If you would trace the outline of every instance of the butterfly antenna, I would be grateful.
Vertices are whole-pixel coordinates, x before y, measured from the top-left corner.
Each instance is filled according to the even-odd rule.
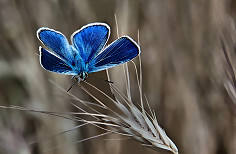
[[[72,77],[76,79],[75,80],[73,84],[68,88],[67,92],[69,92],[76,83],[78,82],[78,78]]]
[[[105,79],[101,77],[94,74],[90,74],[93,75],[95,77],[96,77],[105,81],[109,83],[113,84],[113,82]]]

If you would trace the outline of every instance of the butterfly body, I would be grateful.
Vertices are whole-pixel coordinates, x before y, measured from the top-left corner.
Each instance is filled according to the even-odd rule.
[[[72,34],[71,39],[72,45],[70,45],[64,35],[60,32],[52,29],[46,28],[40,28],[37,32],[37,36],[39,40],[43,43],[48,50],[41,47],[39,48],[40,54],[40,63],[43,68],[49,71],[62,74],[77,76],[81,80],[85,80],[89,73],[97,72],[103,70],[113,67],[131,60],[137,56],[140,52],[140,49],[136,42],[134,42],[129,36],[124,36],[118,39],[109,45],[105,47],[105,45],[110,35],[110,29],[108,25],[104,23],[93,23],[82,27],[81,29],[77,31]]]

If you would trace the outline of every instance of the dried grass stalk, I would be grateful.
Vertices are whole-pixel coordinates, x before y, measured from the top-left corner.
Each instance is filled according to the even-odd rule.
[[[159,148],[171,151],[172,153],[177,154],[178,150],[176,146],[166,134],[164,130],[159,126],[155,113],[151,110],[147,101],[143,99],[145,95],[142,94],[142,72],[138,78],[138,75],[136,66],[133,62],[135,68],[137,79],[138,89],[140,96],[140,103],[141,103],[140,107],[137,107],[131,98],[130,82],[129,77],[128,65],[126,63],[124,66],[125,78],[126,80],[127,96],[122,93],[114,84],[109,84],[114,97],[112,98],[96,87],[89,83],[85,81],[86,85],[91,87],[109,99],[118,110],[118,112],[108,107],[96,97],[91,93],[89,92],[88,88],[86,88],[80,84],[81,88],[85,91],[92,97],[105,109],[109,110],[110,112],[106,114],[104,113],[99,113],[103,116],[95,116],[101,119],[100,124],[114,128],[116,133],[119,133],[123,135],[129,136],[147,146],[154,149],[158,149]],[[144,101],[146,101],[150,111],[150,114],[145,110],[144,105]],[[91,115],[95,115],[92,112]],[[141,59],[140,62],[141,65]],[[140,70],[141,73],[141,67]]]

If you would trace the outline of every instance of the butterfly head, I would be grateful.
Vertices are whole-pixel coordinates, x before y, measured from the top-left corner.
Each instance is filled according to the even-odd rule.
[[[83,81],[85,81],[88,76],[88,73],[86,72],[82,72],[77,76]]]

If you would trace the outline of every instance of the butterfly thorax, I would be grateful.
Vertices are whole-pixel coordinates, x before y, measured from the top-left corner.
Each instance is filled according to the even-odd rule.
[[[80,65],[78,64],[77,68],[81,68],[78,70],[78,77],[81,79],[79,80],[85,81],[88,76],[88,70],[89,72],[88,67],[88,62],[84,62],[82,58],[81,61]]]
[[[72,67],[73,71],[78,75],[76,75],[80,80],[85,81],[88,76],[88,62],[84,61],[86,60],[82,58],[78,51],[72,47],[72,48],[74,51],[74,53],[78,53],[74,55],[74,59],[72,61]]]

